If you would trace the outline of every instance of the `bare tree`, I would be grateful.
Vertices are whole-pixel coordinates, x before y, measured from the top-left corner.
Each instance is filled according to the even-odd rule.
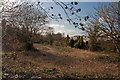
[[[36,34],[42,29],[43,25],[46,25],[44,24],[48,23],[46,14],[40,9],[31,3],[29,2],[25,2],[21,4],[14,7],[11,7],[11,8],[7,10],[5,8],[4,14],[3,18],[4,16],[4,18],[2,22],[3,26],[2,24],[3,30],[4,32],[3,33],[10,27],[12,28],[10,29],[15,28],[17,29],[14,34],[16,34],[17,39],[22,43],[24,43],[26,47],[27,46],[29,45],[29,47],[31,46],[30,50],[33,46],[33,44]],[[9,32],[8,34],[4,34],[3,37],[3,39],[5,35],[9,35]],[[9,27],[5,27],[7,26],[8,23],[9,25]],[[7,23],[5,21],[6,19]]]
[[[92,51],[96,51],[98,48],[98,40],[101,35],[102,37],[102,33],[100,29],[100,25],[99,22],[94,22],[90,20],[89,19],[89,23],[88,21],[86,28],[85,26],[85,30],[88,34],[89,42],[89,49]]]
[[[42,2],[38,1],[39,2],[30,2],[24,1],[19,3],[15,2],[10,2],[10,3],[6,1],[2,0],[2,4],[0,4],[1,10],[2,18],[4,19],[8,19],[6,20],[10,22],[9,23],[13,25],[10,25],[16,27],[14,26],[20,27],[22,32],[18,32],[21,33],[22,36],[24,32],[24,37],[21,38],[20,41],[23,40],[24,40],[23,42],[31,43],[35,40],[31,40],[35,38],[32,36],[38,32],[40,32],[39,30],[44,28],[39,28],[40,26],[45,25],[48,21],[52,19],[53,20],[59,21],[59,19],[62,20],[63,18],[61,14],[62,13],[58,13],[56,16],[53,12],[53,14],[48,13],[50,12],[48,11],[54,9],[53,5],[52,7],[51,5],[49,9],[44,9],[42,5]],[[84,30],[83,25],[84,24],[80,23],[81,20],[83,18],[77,15],[81,12],[81,8],[76,8],[74,7],[80,3],[77,2],[65,3],[58,0],[53,0],[53,2],[57,5],[61,7],[61,8],[64,12],[67,17],[67,19],[66,19],[69,23],[74,25],[76,29],[77,28]],[[90,17],[87,17],[89,16],[85,17],[85,21]],[[29,36],[28,38],[25,36]],[[74,15],[74,20],[73,18]]]
[[[104,32],[104,37],[105,36],[108,36],[106,37],[111,38],[112,42],[113,42],[115,47],[116,47],[117,52],[120,53],[120,47],[118,41],[119,43],[120,37],[120,30],[119,21],[119,17],[118,17],[120,12],[119,11],[118,3],[110,3],[109,5],[105,5],[105,4],[102,5],[97,8],[95,8],[96,12],[95,15],[91,16],[92,19],[89,21],[91,24],[96,24],[93,22],[97,22],[97,24],[99,24],[100,31],[103,32],[102,34],[101,32],[102,36]]]

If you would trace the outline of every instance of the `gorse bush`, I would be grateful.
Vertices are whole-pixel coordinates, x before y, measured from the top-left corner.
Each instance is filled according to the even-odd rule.
[[[83,49],[84,48],[84,44],[83,37],[79,37],[81,38],[77,39],[77,43],[75,40],[76,43],[74,44],[75,48]]]
[[[66,42],[69,42],[70,37],[68,36],[70,35],[67,35],[66,40]]]
[[[83,49],[84,48],[84,44],[83,37],[81,37],[80,40],[80,48]]]

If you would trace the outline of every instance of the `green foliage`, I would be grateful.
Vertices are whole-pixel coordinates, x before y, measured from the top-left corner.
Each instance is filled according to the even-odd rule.
[[[74,44],[75,48],[79,48],[80,40],[79,40]]]
[[[74,43],[75,48],[83,49],[84,47],[83,37],[80,37],[80,40],[79,38],[75,44]]]
[[[69,45],[69,41],[70,39],[69,35],[67,35],[66,40],[66,44]]]
[[[68,36],[70,35],[67,35],[66,40],[66,42],[69,42],[70,37]]]
[[[83,49],[84,48],[84,44],[83,37],[81,37],[80,40],[80,48]]]

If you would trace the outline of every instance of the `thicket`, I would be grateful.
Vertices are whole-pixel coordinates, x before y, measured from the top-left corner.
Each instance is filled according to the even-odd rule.
[[[81,37],[77,37],[79,38],[75,40],[71,39],[70,42],[70,46],[73,47],[81,49],[84,49],[85,44],[84,43],[82,35]]]

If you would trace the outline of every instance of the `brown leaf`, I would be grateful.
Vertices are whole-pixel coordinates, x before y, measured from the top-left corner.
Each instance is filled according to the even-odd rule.
[[[73,2],[70,3],[73,5]]]
[[[76,10],[79,12],[82,10],[80,9]]]
[[[50,8],[53,9],[53,7]]]
[[[39,4],[40,4],[39,0],[38,3]]]
[[[89,16],[86,16],[85,19],[86,22],[88,18],[89,20]]]
[[[62,19],[62,17],[59,18]]]
[[[85,16],[85,21],[87,21],[87,18]]]
[[[77,28],[77,26],[74,27]]]
[[[78,10],[75,12],[78,13]]]
[[[74,12],[72,12],[72,15],[74,15]]]
[[[82,27],[81,29],[84,31],[85,29]]]
[[[58,14],[58,16],[61,16],[61,14]]]
[[[87,19],[89,19],[89,16],[87,16]]]
[[[77,3],[79,2],[74,2],[75,5],[79,4]]]
[[[67,20],[70,24],[70,20],[68,19]]]
[[[54,14],[51,15],[54,16]]]
[[[72,7],[69,9],[72,10],[74,8]]]
[[[72,23],[75,25],[75,22]]]
[[[80,25],[80,26],[84,26],[81,22]]]
[[[67,5],[65,8],[66,9],[68,9]]]
[[[39,19],[42,17],[38,16],[38,20]]]

